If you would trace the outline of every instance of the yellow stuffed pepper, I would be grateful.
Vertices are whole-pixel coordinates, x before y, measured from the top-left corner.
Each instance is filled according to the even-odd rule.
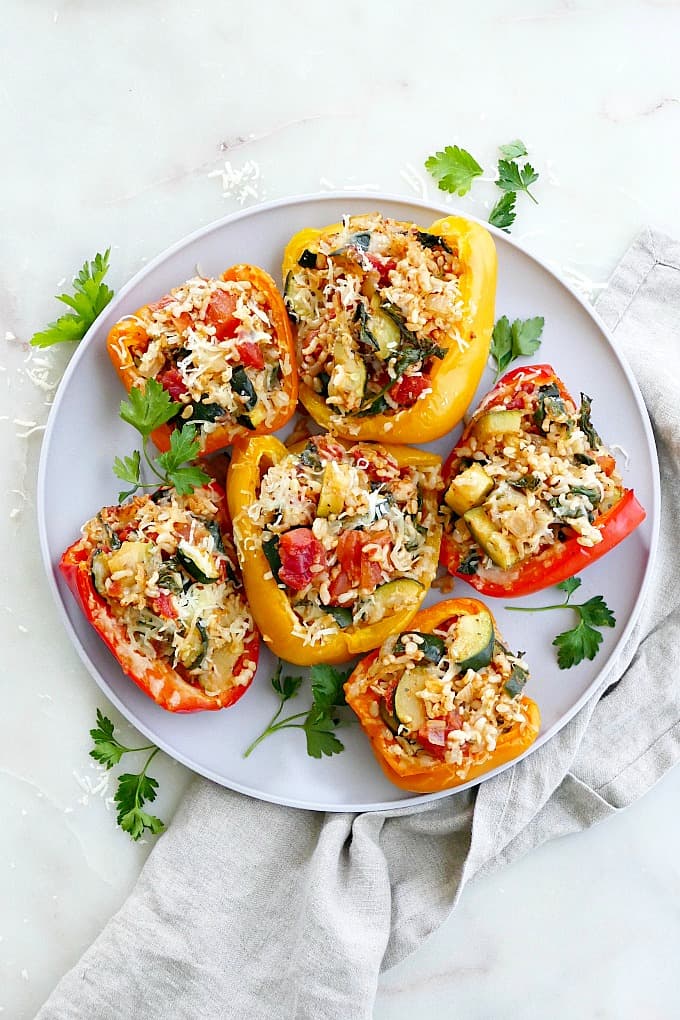
[[[408,626],[425,596],[436,573],[441,531],[436,508],[441,486],[440,457],[408,447],[367,444],[344,444],[325,434],[289,450],[274,437],[257,437],[235,448],[227,479],[228,504],[249,605],[264,639],[274,654],[295,664],[338,663],[376,647],[391,634]]]
[[[409,626],[359,663],[345,684],[346,702],[352,707],[371,742],[373,752],[388,778],[398,786],[412,792],[433,793],[466,783],[518,757],[535,741],[541,725],[537,704],[520,693],[529,676],[524,660],[507,650],[498,633],[492,614],[480,601],[465,598],[446,600],[416,614]]]
[[[303,229],[286,246],[283,263],[284,299],[295,328],[301,401],[318,425],[351,439],[426,443],[448,433],[461,419],[474,394],[487,361],[493,325],[497,259],[493,239],[482,226],[454,215],[438,220],[425,230],[414,224],[394,221],[377,213],[350,217],[325,229]]]

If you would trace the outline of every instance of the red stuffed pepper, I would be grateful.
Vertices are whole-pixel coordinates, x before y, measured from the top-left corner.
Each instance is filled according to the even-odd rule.
[[[155,703],[172,712],[224,709],[239,699],[251,683],[257,668],[259,638],[245,598],[230,537],[224,492],[215,482],[188,495],[179,495],[174,489],[164,488],[153,496],[139,496],[126,503],[104,508],[83,526],[81,538],[64,552],[59,567],[87,618],[127,674]]]
[[[176,419],[151,433],[153,440],[162,451],[169,448],[171,430],[188,422],[196,423],[201,455],[221,450],[236,439],[271,433],[284,426],[295,412],[298,393],[298,378],[291,330],[283,301],[272,278],[263,270],[251,265],[236,265],[215,280],[196,276],[171,291],[168,295],[118,322],[109,333],[107,345],[111,360],[128,392],[134,386],[144,387],[148,378],[156,379],[183,408]]]
[[[479,593],[503,598],[526,595],[556,584],[589,566],[629,535],[645,519],[645,511],[621,479],[613,454],[603,443],[591,421],[591,399],[583,394],[578,408],[550,366],[541,365],[513,370],[502,378],[477,408],[444,466],[444,532],[441,561],[449,572],[469,582]]]

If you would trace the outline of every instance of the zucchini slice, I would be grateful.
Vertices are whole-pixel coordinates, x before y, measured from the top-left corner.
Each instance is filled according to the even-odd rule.
[[[449,650],[450,657],[455,661],[463,672],[469,669],[477,671],[490,664],[493,654],[496,641],[494,625],[490,614],[485,610],[475,614],[466,614],[458,618],[456,625],[456,633]]]
[[[190,669],[200,666],[206,654],[208,647],[208,638],[206,630],[201,621],[196,621],[182,642],[178,654],[178,660],[185,668]]]
[[[332,515],[337,515],[342,512],[344,505],[344,490],[346,479],[340,467],[335,461],[331,461],[324,467],[317,511],[317,517],[326,518]]]
[[[385,698],[381,698],[379,704],[379,711],[381,719],[391,732],[396,735],[398,733],[400,724],[393,712],[388,709]]]
[[[185,539],[181,539],[176,554],[177,561],[188,574],[196,581],[203,584],[217,583],[220,577],[220,571],[218,563],[208,554],[189,543]]]
[[[335,621],[338,626],[343,629],[352,625],[353,621],[353,616],[352,612],[349,608],[340,606],[326,606],[325,610]]]
[[[287,275],[284,288],[284,300],[289,316],[295,323],[305,316],[305,308],[306,302],[303,301],[301,293],[302,288],[297,285],[293,277],[292,269]]]
[[[105,584],[106,579],[110,576],[110,570],[108,564],[108,556],[101,548],[94,553],[91,564],[91,569],[92,581],[96,591],[102,596],[107,595]]]
[[[386,583],[377,588],[371,597],[375,600],[377,606],[383,610],[383,617],[396,610],[411,605],[420,599],[423,587],[416,579],[400,578]]]
[[[512,433],[519,433],[523,430],[522,411],[514,409],[503,409],[490,412],[480,417],[473,427],[473,433],[479,442],[484,442],[488,439]]]
[[[419,730],[425,723],[427,719],[425,707],[423,701],[417,696],[417,692],[423,690],[430,675],[428,669],[417,667],[405,672],[397,684],[394,695],[394,714],[399,724],[409,733]]]
[[[493,524],[485,510],[481,507],[475,507],[463,514],[463,519],[467,525],[475,541],[493,561],[498,566],[506,570],[512,568],[520,559],[519,555],[508,538]]]
[[[376,345],[376,356],[384,362],[396,353],[400,345],[401,337],[401,332],[398,325],[390,315],[378,308],[369,316],[366,327]]]
[[[393,652],[398,655],[404,652],[404,639],[413,634],[422,639],[418,646],[424,658],[436,665],[438,664],[445,654],[446,650],[446,646],[444,641],[436,635],[414,631],[406,631],[401,634],[394,647]]]
[[[473,507],[480,505],[493,488],[494,482],[481,465],[475,462],[463,471],[453,479],[445,495],[445,502],[457,515],[461,516]]]

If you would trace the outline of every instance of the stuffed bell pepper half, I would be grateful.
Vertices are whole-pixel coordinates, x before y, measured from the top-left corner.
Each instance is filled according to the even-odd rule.
[[[441,532],[437,509],[441,489],[440,460],[436,455],[401,446],[344,443],[324,434],[289,450],[274,437],[261,437],[235,447],[227,482],[229,507],[249,604],[263,637],[275,655],[295,664],[337,663],[376,647],[390,634],[407,626],[424,598],[436,572]]]
[[[304,229],[294,236],[284,252],[283,271],[285,303],[295,327],[301,402],[319,425],[349,439],[424,443],[444,435],[459,422],[473,396],[487,360],[493,323],[496,276],[496,250],[491,236],[482,226],[456,216],[438,220],[425,230],[411,223],[400,222],[374,214],[346,217],[342,223],[321,229]]]
[[[513,370],[504,376],[481,402],[444,466],[442,564],[453,574],[465,580],[482,594],[504,598],[529,594],[558,583],[586,568],[627,537],[646,517],[632,490],[626,489],[611,451],[602,441],[591,421],[591,399],[582,393],[578,407],[548,364]]]
[[[188,422],[196,424],[202,455],[223,449],[237,438],[272,433],[286,424],[295,412],[298,393],[297,372],[290,324],[281,297],[271,276],[252,265],[236,265],[216,279],[193,277],[155,303],[144,306],[112,327],[107,343],[109,355],[128,393],[133,386],[144,386],[147,379],[156,379],[183,408],[174,420],[154,431],[151,438],[162,451],[168,450],[171,430]]]
[[[123,504],[105,507],[82,527],[82,537],[64,553],[59,568],[87,618],[127,674],[154,702],[173,712],[223,709],[238,701],[251,683],[257,668],[259,639],[247,604],[230,536],[224,491],[214,482],[181,496],[172,488],[162,488],[152,496],[138,496]]]
[[[446,600],[416,614],[408,628],[396,634],[358,664],[345,685],[346,700],[356,714],[388,779],[403,789],[421,793],[433,793],[466,783],[518,757],[536,740],[541,720],[536,703],[521,693],[529,675],[524,659],[508,650],[497,631],[493,616],[480,601],[465,598]]]

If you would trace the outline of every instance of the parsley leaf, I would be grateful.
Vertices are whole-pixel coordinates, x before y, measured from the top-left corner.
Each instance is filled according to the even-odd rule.
[[[114,797],[117,808],[117,824],[136,841],[140,839],[144,831],[148,829],[154,835],[161,833],[165,827],[161,819],[142,810],[143,805],[156,799],[158,784],[157,780],[146,775],[146,768],[158,749],[150,755],[141,774],[123,774],[119,777],[117,790]]]
[[[345,704],[345,700],[343,687],[350,673],[343,673],[326,664],[317,664],[311,668],[311,687],[315,705],[322,710]]]
[[[615,616],[601,595],[594,596],[582,604],[569,603],[570,596],[582,585],[580,579],[573,577],[558,583],[557,588],[567,594],[564,602],[556,605],[537,607],[527,607],[505,606],[509,611],[537,612],[568,608],[577,613],[578,623],[574,628],[558,634],[552,643],[557,649],[557,661],[560,669],[567,669],[577,665],[585,659],[591,660],[595,658],[603,639],[600,629],[604,627],[615,627],[616,623]]]
[[[571,595],[581,586],[581,579],[577,577],[572,577],[564,580],[556,585],[557,589],[565,592],[567,596],[567,602]]]
[[[515,319],[511,325],[506,315],[502,316],[496,323],[493,330],[490,354],[496,363],[496,379],[498,379],[512,361],[521,356],[530,356],[540,347],[540,339],[544,326],[544,318],[540,316],[525,320]]]
[[[98,252],[91,262],[86,261],[78,274],[73,281],[73,295],[63,294],[56,296],[58,300],[70,307],[72,311],[63,315],[44,330],[36,333],[30,341],[33,346],[45,348],[61,342],[75,342],[81,340],[96,319],[113,297],[113,291],[102,282],[109,268],[110,247],[103,255]]]
[[[344,751],[344,744],[332,733],[338,723],[328,713],[317,707],[313,707],[308,714],[303,724],[303,728],[306,736],[307,752],[309,756],[319,759],[324,755],[330,756]]]
[[[576,627],[560,634],[554,640],[552,644],[558,648],[557,658],[559,669],[565,669],[570,668],[578,664],[584,659],[593,660],[603,639],[601,632],[587,625],[582,619]]]
[[[128,496],[133,494],[139,487],[141,483],[140,467],[141,459],[139,451],[135,450],[131,456],[120,458],[116,457],[113,466],[114,474],[121,480],[131,483],[132,488],[126,491],[123,491],[118,494],[118,499],[120,503]]]
[[[144,389],[135,386],[130,390],[128,402],[121,400],[119,416],[138,431],[146,440],[155,429],[166,423],[178,413],[184,407],[179,403],[173,402],[169,394],[160,383],[153,379],[148,379]]]
[[[488,220],[490,224],[509,233],[509,227],[514,223],[516,216],[516,192],[505,192],[498,200],[491,211]]]
[[[615,618],[613,613],[609,608],[604,600],[603,596],[599,595],[593,597],[578,607],[582,621],[587,625],[593,627],[615,627]]]
[[[515,192],[524,191],[537,205],[537,200],[528,189],[540,176],[528,162],[521,167],[516,162],[506,159],[499,159],[498,164],[498,178],[495,184],[504,192]]]
[[[89,752],[92,758],[106,766],[107,770],[119,763],[123,755],[127,750],[114,736],[114,724],[97,709],[96,718],[96,727],[90,730],[90,735],[94,742],[94,748]]]
[[[125,773],[119,776],[117,789],[114,799],[118,809],[117,818],[118,825],[131,836],[132,840],[138,840],[146,829],[155,834],[162,832],[165,827],[160,819],[143,811],[142,807],[145,802],[153,802],[156,798],[158,781],[146,774],[149,763],[158,752],[158,748],[152,744],[137,748],[127,748],[114,736],[114,723],[97,708],[96,727],[89,731],[95,745],[90,752],[91,757],[105,766],[107,770],[118,764],[124,754],[145,751],[151,751],[140,774]]]
[[[194,489],[203,485],[210,481],[210,476],[199,467],[195,466],[183,466],[186,462],[195,458],[200,450],[200,444],[196,436],[196,426],[191,424],[185,424],[181,430],[173,430],[170,437],[170,450],[156,457],[157,462],[165,472],[169,483],[173,485],[180,495],[190,494]]]
[[[499,151],[504,159],[509,160],[513,160],[527,155],[527,150],[521,139],[516,139],[506,144],[499,146]]]
[[[482,168],[470,153],[458,146],[450,146],[428,158],[425,163],[425,167],[437,182],[440,189],[453,194],[457,194],[462,197],[469,191],[475,177],[480,176],[483,172]]]
[[[274,690],[281,696],[284,701],[295,697],[302,683],[302,676],[287,676],[282,679],[281,677],[283,662],[280,658],[278,664],[271,678],[271,683]]]

